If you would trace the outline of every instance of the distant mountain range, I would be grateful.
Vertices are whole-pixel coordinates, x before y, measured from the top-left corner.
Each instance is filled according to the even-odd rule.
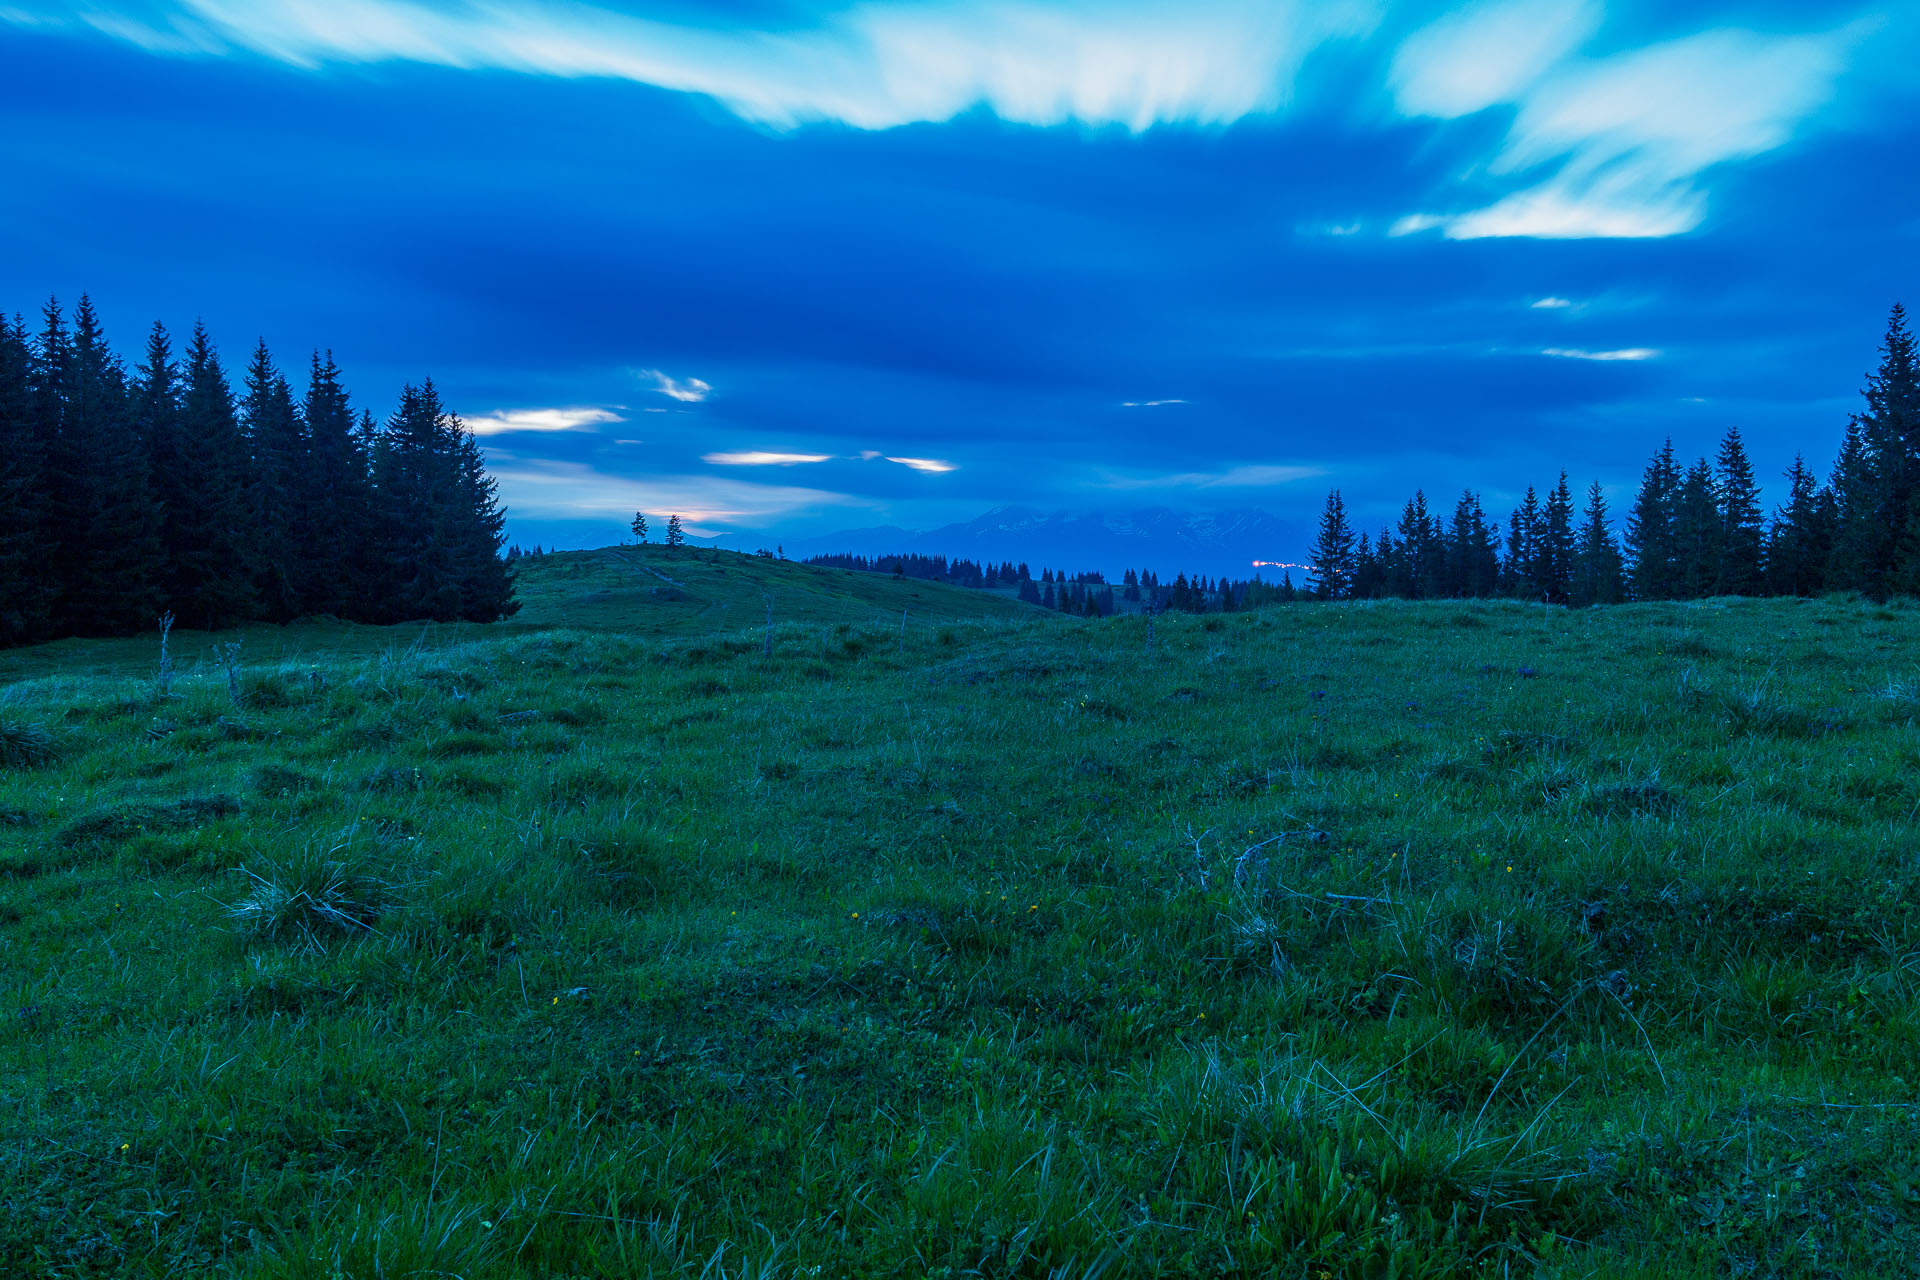
[[[796,558],[841,551],[868,556],[912,552],[989,562],[1026,561],[1037,575],[1043,566],[1069,571],[1100,570],[1115,578],[1127,568],[1150,569],[1166,578],[1180,572],[1254,577],[1256,562],[1302,561],[1311,535],[1305,520],[1282,518],[1254,507],[1202,513],[1159,507],[1123,512],[1071,512],[1007,506],[991,510],[973,520],[923,532],[894,527],[853,529],[787,544],[786,551]],[[1276,581],[1281,570],[1269,567],[1262,575]]]

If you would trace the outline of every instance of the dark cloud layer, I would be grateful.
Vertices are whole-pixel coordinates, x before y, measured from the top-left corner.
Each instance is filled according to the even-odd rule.
[[[987,107],[880,130],[827,122],[774,130],[697,96],[615,78],[569,78],[388,60],[308,70],[252,55],[161,57],[101,35],[0,24],[1,299],[10,310],[90,290],[126,349],[154,317],[182,330],[202,315],[234,359],[261,334],[294,366],[314,347],[334,347],[364,403],[383,410],[403,381],[431,373],[466,414],[574,406],[621,418],[583,430],[489,434],[523,538],[610,540],[618,503],[700,505],[746,542],[846,525],[933,526],[1005,501],[1043,507],[1259,505],[1306,522],[1330,483],[1375,518],[1419,484],[1447,497],[1469,482],[1500,501],[1564,468],[1623,490],[1664,435],[1696,453],[1737,424],[1768,472],[1800,450],[1827,464],[1890,302],[1914,294],[1920,234],[1920,125],[1880,78],[1847,79],[1781,143],[1698,169],[1708,212],[1682,235],[1567,239],[1389,234],[1408,215],[1460,216],[1536,181],[1491,165],[1516,117],[1501,107],[1443,120],[1396,112],[1382,90],[1393,45],[1332,46],[1311,65],[1311,101],[1205,128],[1009,124]],[[1659,21],[1812,31],[1826,20],[1817,6],[1698,3]],[[803,23],[800,6],[751,4],[701,23]],[[1200,479],[1254,466],[1311,473],[1279,485],[1209,484]],[[756,451],[827,456],[829,462],[739,467],[707,459]],[[664,396],[657,374],[712,385],[704,401]],[[1613,39],[1642,12],[1614,6]],[[953,463],[936,472],[888,457]]]

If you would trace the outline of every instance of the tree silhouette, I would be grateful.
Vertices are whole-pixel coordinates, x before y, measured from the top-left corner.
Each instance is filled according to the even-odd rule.
[[[1326,600],[1344,599],[1352,589],[1354,570],[1354,540],[1339,489],[1329,492],[1320,522],[1318,535],[1310,555],[1310,562],[1313,591],[1318,598]]]

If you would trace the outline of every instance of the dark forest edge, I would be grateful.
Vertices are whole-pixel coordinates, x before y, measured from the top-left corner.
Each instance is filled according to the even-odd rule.
[[[1809,596],[1853,590],[1875,600],[1920,594],[1920,362],[1903,307],[1894,305],[1877,365],[1864,388],[1865,411],[1851,415],[1831,477],[1823,485],[1799,454],[1787,470],[1788,496],[1769,522],[1762,513],[1754,472],[1737,427],[1726,431],[1714,461],[1702,458],[1683,469],[1669,439],[1649,461],[1618,541],[1599,482],[1590,485],[1579,517],[1565,471],[1543,502],[1531,485],[1508,522],[1504,548],[1476,493],[1464,491],[1445,525],[1419,491],[1408,501],[1396,526],[1355,537],[1338,489],[1329,494],[1310,557],[1310,592],[1319,599],[1508,597],[1581,606],[1636,600],[1686,600],[1717,596]]]
[[[237,398],[208,333],[198,324],[178,362],[164,326],[152,326],[143,362],[130,372],[108,346],[91,302],[83,296],[70,321],[56,301],[46,304],[37,336],[19,315],[0,332],[0,646],[71,636],[125,635],[148,627],[165,611],[186,627],[208,630],[322,614],[356,622],[498,620],[515,612],[511,571],[500,556],[505,514],[475,438],[441,402],[431,380],[407,388],[384,425],[364,411],[357,419],[330,353],[312,355],[306,394],[298,402],[263,341],[256,346]]]

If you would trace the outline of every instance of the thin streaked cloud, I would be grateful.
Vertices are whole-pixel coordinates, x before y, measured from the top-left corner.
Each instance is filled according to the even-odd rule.
[[[736,451],[732,452],[714,452],[703,455],[702,460],[711,464],[725,466],[789,466],[827,462],[834,455],[768,451]]]
[[[619,414],[604,408],[573,407],[569,408],[536,408],[496,411],[492,413],[463,419],[465,425],[476,435],[492,435],[516,432],[549,432],[590,430],[598,426],[626,421]]]
[[[1541,354],[1556,358],[1605,362],[1626,361],[1633,362],[1651,360],[1660,357],[1663,352],[1650,348],[1631,348],[1607,350],[1593,350],[1566,348],[1545,348]]]

